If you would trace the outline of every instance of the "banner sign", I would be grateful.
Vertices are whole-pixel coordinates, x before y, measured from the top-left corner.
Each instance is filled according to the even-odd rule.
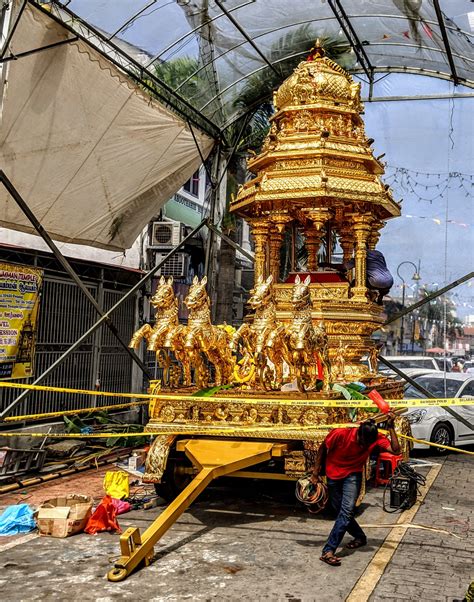
[[[32,376],[34,372],[34,359],[35,343],[41,285],[43,281],[43,270],[20,265],[0,263],[0,379],[11,379],[26,378]]]

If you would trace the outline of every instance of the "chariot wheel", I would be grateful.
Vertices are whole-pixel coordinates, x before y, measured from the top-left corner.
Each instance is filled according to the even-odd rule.
[[[186,487],[191,481],[193,477],[192,475],[180,470],[180,468],[187,467],[191,467],[192,463],[184,456],[179,459],[175,457],[169,457],[160,483],[155,483],[155,492],[169,503],[178,496]]]

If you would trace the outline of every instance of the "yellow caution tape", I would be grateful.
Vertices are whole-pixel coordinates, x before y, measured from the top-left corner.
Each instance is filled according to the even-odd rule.
[[[3,436],[9,437],[18,436],[22,437],[49,438],[104,438],[127,437],[153,436],[164,434],[161,430],[150,431],[119,433],[68,433],[62,434],[58,433],[52,434],[20,431],[18,432],[10,431],[0,432],[0,438]],[[250,427],[246,426],[241,428],[230,427],[225,429],[218,426],[214,430],[212,426],[207,426],[203,429],[199,429],[199,425],[176,425],[177,434],[189,434],[186,430],[212,436],[223,434],[240,436],[245,433],[267,433],[273,429],[276,425],[270,425],[267,427]],[[350,423],[346,424],[316,425],[311,426],[289,427],[283,429],[288,432],[297,431],[326,430],[335,428],[358,427],[359,423]],[[166,425],[168,431],[169,424]]]
[[[435,447],[452,451],[469,455],[474,455],[474,452],[453,447],[435,443],[430,441],[425,440],[421,440],[416,438],[401,434],[397,434],[397,436],[417,443],[421,444]]]
[[[369,399],[360,400],[332,399],[327,400],[321,399],[281,399],[271,395],[261,398],[234,396],[218,397],[220,396],[205,397],[192,395],[170,394],[155,394],[133,393],[111,392],[27,384],[23,383],[12,383],[0,381],[0,388],[15,388],[51,392],[87,395],[99,397],[116,397],[160,401],[187,401],[213,403],[246,403],[258,405],[276,402],[280,405],[309,405],[318,407],[374,408],[374,403]],[[455,406],[474,405],[474,396],[472,399],[464,398],[442,398],[400,399],[386,400],[392,408],[400,408],[446,406]],[[29,415],[22,418],[29,418]]]
[[[119,397],[137,399],[152,399],[156,396],[148,394],[141,394],[117,392],[111,392],[92,390],[77,389],[51,386],[26,384],[17,382],[13,383],[0,381],[0,388],[26,389],[28,390],[63,393],[74,394],[88,395],[100,397]]]
[[[4,418],[4,422],[13,422],[29,420],[38,420],[77,414],[96,412],[104,411],[127,408],[139,406],[149,403],[147,399],[146,401],[130,402],[105,406],[101,406],[53,412],[15,416],[11,416]]]
[[[12,437],[53,438],[72,438],[76,439],[87,438],[108,438],[129,437],[152,436],[165,434],[159,430],[157,431],[146,431],[131,433],[94,433],[90,434],[78,433],[69,433],[63,434],[57,433],[15,432],[0,432],[0,437]],[[275,425],[264,427],[245,427],[238,429],[234,428],[223,429],[217,426],[216,430],[208,427],[200,432],[199,426],[195,429],[187,429],[185,425],[176,425],[182,427],[176,429],[181,435],[194,434],[205,435],[209,436],[233,434],[237,436],[245,435],[246,432],[254,434],[259,433],[263,434],[271,430]],[[283,432],[302,431],[308,432],[322,430],[331,430],[337,428],[356,428],[361,425],[358,423],[347,423],[343,424],[319,425],[293,427],[289,426],[282,429],[282,439],[284,439]],[[474,455],[474,452],[440,444],[425,440],[421,440],[401,433],[397,433],[398,437],[425,445],[431,446],[469,455]],[[379,429],[379,432],[388,433],[385,429]],[[183,432],[187,430],[192,432]]]

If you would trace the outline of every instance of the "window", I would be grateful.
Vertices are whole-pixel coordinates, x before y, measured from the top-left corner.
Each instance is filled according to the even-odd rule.
[[[444,378],[416,378],[415,380],[437,398],[454,398],[459,390],[462,381],[446,378],[446,382]],[[416,398],[424,398],[423,394],[410,384],[405,390],[404,399]],[[446,383],[446,394],[445,391],[445,381]]]
[[[437,367],[433,363],[432,359],[413,359],[409,360],[396,360],[392,361],[393,365],[398,368],[402,369],[411,368],[421,368],[434,369]]]
[[[194,196],[198,197],[199,195],[199,170],[197,170],[189,180],[184,184],[183,189],[188,192]]]
[[[462,389],[461,396],[474,396],[474,380],[473,380],[469,382],[468,382],[463,390]]]

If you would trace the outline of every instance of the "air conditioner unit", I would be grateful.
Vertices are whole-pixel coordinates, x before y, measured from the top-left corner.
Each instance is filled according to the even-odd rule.
[[[184,278],[187,276],[188,272],[190,257],[185,253],[174,253],[157,272],[157,276],[172,276],[175,278]],[[156,253],[155,258],[155,265],[161,262],[166,256],[166,253]]]
[[[172,248],[178,245],[182,241],[184,233],[184,225],[178,222],[153,222],[150,241],[150,247],[159,248]]]

